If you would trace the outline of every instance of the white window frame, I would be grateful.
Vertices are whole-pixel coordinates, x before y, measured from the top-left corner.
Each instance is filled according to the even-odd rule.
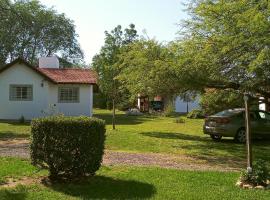
[[[9,87],[9,100],[12,101],[33,101],[33,85],[25,84],[11,84]],[[26,98],[23,98],[23,93],[22,88],[27,88],[27,94]],[[17,88],[20,88],[21,90],[22,91],[18,91],[17,92]],[[19,97],[18,95],[17,97],[18,93],[19,92]]]
[[[59,86],[58,89],[58,103],[79,103],[80,101],[80,89],[79,87],[69,86]],[[61,97],[62,90],[69,90],[68,92],[69,94],[68,95],[64,100],[62,96]],[[75,91],[77,92],[77,96],[73,96],[75,95],[73,94],[72,93],[73,92]],[[71,92],[71,94],[69,93],[69,92]]]

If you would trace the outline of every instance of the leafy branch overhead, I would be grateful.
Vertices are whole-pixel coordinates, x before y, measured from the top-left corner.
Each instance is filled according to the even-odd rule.
[[[263,96],[270,97],[270,93],[269,89],[270,83],[270,75],[269,58],[270,52],[269,47],[270,43],[269,30],[270,26],[268,1],[264,0],[260,1],[241,0],[225,1],[204,0],[189,4],[190,20],[185,22],[185,32],[182,32],[185,36],[183,40],[179,41],[179,48],[178,71],[179,77],[187,83],[190,83],[197,87],[210,87],[224,89],[229,88],[242,91],[249,91],[255,94],[259,94]]]

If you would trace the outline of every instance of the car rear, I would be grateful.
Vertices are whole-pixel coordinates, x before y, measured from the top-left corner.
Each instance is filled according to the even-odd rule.
[[[241,121],[240,123],[243,113],[243,109],[229,109],[231,110],[226,110],[221,112],[214,115],[212,115],[206,118],[205,121],[203,128],[204,134],[220,136],[227,137],[234,137],[237,131],[241,126]]]

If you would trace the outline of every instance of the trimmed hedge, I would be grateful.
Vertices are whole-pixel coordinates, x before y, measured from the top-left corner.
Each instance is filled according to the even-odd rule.
[[[31,125],[31,143],[30,147],[31,151],[31,160],[33,165],[40,167],[49,169],[51,179],[68,178],[77,178],[90,175],[94,175],[96,171],[100,168],[104,151],[105,131],[105,121],[96,118],[84,117],[76,117],[54,116],[52,117],[41,118],[32,120]]]

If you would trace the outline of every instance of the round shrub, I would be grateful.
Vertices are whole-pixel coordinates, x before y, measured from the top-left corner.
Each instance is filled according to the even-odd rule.
[[[52,117],[41,118],[32,120],[31,125],[31,143],[30,147],[31,151],[31,160],[33,165],[40,167],[49,169],[50,177],[52,179],[67,178],[72,179],[90,175],[94,175],[96,171],[100,168],[104,151],[105,131],[105,121],[96,118],[84,117],[76,117],[54,116]]]
[[[194,119],[200,119],[205,118],[205,115],[202,110],[198,109],[194,109],[187,114],[187,118]]]

